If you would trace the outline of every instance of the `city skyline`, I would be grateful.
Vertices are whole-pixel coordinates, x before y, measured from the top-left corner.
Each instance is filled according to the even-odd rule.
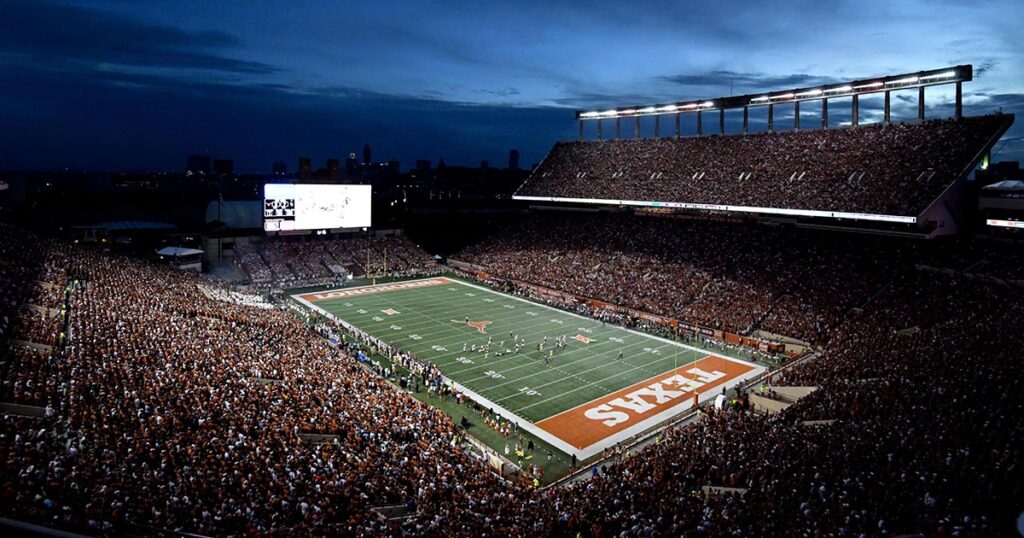
[[[512,147],[520,150],[524,167],[538,161],[556,140],[576,138],[575,109],[720,96],[972,63],[976,79],[964,86],[965,114],[1024,111],[1024,49],[1016,33],[1024,8],[1017,2],[794,3],[770,8],[757,3],[686,5],[600,3],[581,6],[558,2],[529,7],[500,4],[299,2],[262,4],[259,10],[221,3],[23,2],[0,1],[11,25],[0,35],[0,122],[0,169],[109,169],[181,170],[185,154],[202,153],[233,159],[238,172],[267,172],[275,160],[294,165],[300,155],[319,163],[373,145],[379,160],[398,158],[407,169],[420,159],[474,166],[480,162],[503,163]],[[997,147],[992,160],[1024,159],[1024,128],[1017,124]],[[929,90],[929,118],[952,115],[952,88]],[[916,102],[895,96],[894,116],[912,118]],[[879,112],[870,101],[862,104],[862,121],[873,121]]]

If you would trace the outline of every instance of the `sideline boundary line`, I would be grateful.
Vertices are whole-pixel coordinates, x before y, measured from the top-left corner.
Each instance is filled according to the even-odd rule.
[[[688,402],[668,408],[612,435],[607,436],[587,447],[577,448],[541,428],[534,423],[492,402],[481,395],[449,377],[442,372],[442,379],[474,400],[532,434],[567,454],[575,454],[579,461],[585,460],[604,450],[685,412],[693,407],[693,402]],[[688,345],[661,337],[640,332],[617,325],[609,325],[613,328],[644,338],[656,340],[692,351],[718,357],[753,367],[748,373],[732,379],[724,386],[730,388],[760,374],[765,370],[763,366],[737,358]],[[435,277],[411,280],[403,282],[420,282],[438,278],[444,278],[453,283],[501,296],[592,322],[597,320],[576,313],[469,283],[457,278]],[[309,294],[296,294],[289,297],[335,321],[340,321],[347,325],[368,333],[355,325],[340,318],[302,297]],[[324,294],[334,291],[368,288],[376,286],[369,285],[350,288],[342,288],[318,292]],[[716,394],[706,394],[698,398],[701,403],[715,398]],[[573,409],[589,404],[601,398],[577,405]],[[323,299],[340,299],[344,297]]]

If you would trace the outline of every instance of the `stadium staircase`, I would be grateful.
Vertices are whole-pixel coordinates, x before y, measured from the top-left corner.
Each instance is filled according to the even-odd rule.
[[[765,386],[762,391],[750,393],[749,400],[752,408],[755,413],[767,414],[777,414],[818,389],[818,387],[772,386]]]

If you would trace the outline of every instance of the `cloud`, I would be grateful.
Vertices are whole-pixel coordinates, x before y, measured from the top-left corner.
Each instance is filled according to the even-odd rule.
[[[167,68],[201,70],[238,74],[270,74],[280,70],[265,63],[228,57],[224,51],[240,46],[238,39],[226,33],[208,31],[190,32],[173,27],[142,23],[97,10],[42,2],[20,2],[16,0],[0,0],[0,10],[4,15],[4,26],[0,33],[0,51],[36,63],[46,63],[57,66],[76,62],[99,66],[129,66],[139,68]]]
[[[974,66],[973,73],[975,77],[983,77],[987,73],[998,66],[999,62],[992,60],[988,60]]]
[[[819,3],[784,9],[753,4],[740,11],[719,4],[649,9],[613,2],[584,7],[569,3],[533,8],[507,7],[498,18],[493,8],[450,8],[401,2],[384,11],[373,3],[328,11],[318,4],[255,10],[230,3],[149,4],[97,2],[74,8],[67,0],[0,0],[4,21],[0,28],[0,162],[4,167],[180,168],[183,154],[208,148],[217,155],[235,158],[240,170],[264,170],[272,160],[343,155],[369,141],[383,156],[396,156],[408,165],[416,158],[445,156],[449,162],[502,161],[511,146],[522,150],[526,162],[540,159],[554,140],[576,137],[570,109],[675,101],[682,98],[740,93],[838,82],[843,73],[883,73],[934,66],[935,53],[956,57],[960,52],[932,46],[927,55],[900,50],[897,57],[879,52],[907,23],[896,16],[892,28],[871,18],[868,30],[882,34],[864,41],[859,18],[839,16],[840,27],[806,23],[824,18],[836,5]],[[1024,112],[1012,54],[1016,45],[992,48],[985,36],[1001,33],[969,31],[972,41],[964,41],[986,86],[971,99],[967,113]],[[916,96],[896,93],[893,107],[916,117]],[[929,93],[928,117],[952,113],[949,103]],[[195,31],[211,13],[224,22],[218,31]],[[764,124],[752,111],[751,126]],[[841,60],[827,52],[848,51]],[[910,28],[925,38],[923,25]],[[831,115],[841,122],[841,105]],[[1024,121],[1011,134],[1020,137]]]
[[[486,88],[482,89],[472,90],[476,93],[490,95],[498,97],[507,97],[516,96],[520,95],[520,91],[514,88],[509,88],[489,89]]]
[[[343,156],[369,142],[382,158],[398,157],[407,167],[418,158],[445,158],[449,164],[476,164],[482,159],[503,163],[512,147],[521,150],[525,163],[538,162],[555,140],[574,137],[572,117],[562,108],[468,105],[427,98],[392,95],[341,86],[299,89],[273,84],[236,84],[147,73],[99,72],[87,68],[51,70],[41,66],[14,66],[0,71],[0,161],[6,169],[125,169],[180,170],[186,153],[209,150],[215,156],[234,159],[240,171],[266,171],[274,160],[292,161],[300,155],[310,155],[316,161]]]
[[[658,101],[657,97],[651,95],[631,92],[623,92],[619,93],[594,91],[576,91],[562,97],[551,99],[554,104],[559,106],[581,108],[598,108],[613,107],[654,102]]]
[[[662,80],[682,86],[710,87],[729,88],[730,84],[747,89],[767,91],[778,89],[785,89],[802,86],[815,86],[837,82],[841,80],[831,76],[804,74],[776,75],[769,75],[761,73],[749,73],[724,70],[713,70],[699,73],[670,75],[662,77]]]

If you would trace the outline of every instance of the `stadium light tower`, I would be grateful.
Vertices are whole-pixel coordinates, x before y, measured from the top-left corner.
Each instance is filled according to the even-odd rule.
[[[703,112],[713,110],[719,110],[719,134],[724,134],[724,110],[743,108],[743,134],[749,132],[749,107],[768,106],[768,131],[774,131],[774,105],[793,103],[795,112],[794,129],[800,130],[800,103],[804,101],[822,101],[821,126],[828,129],[828,99],[851,97],[851,120],[854,126],[859,125],[859,96],[884,92],[884,124],[891,124],[891,91],[918,88],[918,120],[923,121],[925,117],[925,87],[955,83],[955,118],[962,118],[962,83],[973,80],[973,66],[968,64],[938,69],[863,79],[841,83],[771,92],[661,104],[623,107],[600,111],[576,111],[575,116],[579,124],[579,138],[584,139],[584,122],[597,120],[598,138],[602,136],[601,124],[603,119],[614,119],[616,123],[616,139],[621,136],[621,118],[635,118],[635,136],[639,137],[640,116],[655,116],[655,134],[660,138],[660,116],[670,114],[675,116],[675,137],[680,136],[680,116],[684,113],[696,113],[697,131],[698,136],[703,134]]]

